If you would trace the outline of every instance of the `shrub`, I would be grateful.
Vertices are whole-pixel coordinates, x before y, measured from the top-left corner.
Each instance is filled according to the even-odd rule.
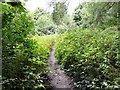
[[[2,86],[3,90],[19,89],[23,90],[28,88],[33,89],[45,89],[46,85],[46,78],[48,71],[48,65],[47,61],[49,54],[50,48],[47,46],[51,45],[50,40],[49,43],[47,39],[42,39],[45,37],[42,37],[37,40],[37,38],[36,37],[32,35],[32,33],[34,29],[34,23],[32,17],[28,14],[26,10],[22,10],[22,9],[18,7],[14,7],[8,4],[4,3],[0,3],[1,6],[2,4],[2,24],[3,22],[2,29],[2,35],[3,33],[2,40],[2,63],[3,63],[2,68],[3,71],[2,76]],[[20,2],[9,2],[12,4],[16,5]]]
[[[80,88],[81,90],[92,89],[108,89],[112,90],[116,88],[118,89],[119,88],[120,90],[120,53],[118,49],[119,44],[118,41],[118,31],[116,30],[111,30],[107,29],[103,31],[101,30],[95,30],[97,31],[91,30],[80,30],[72,31],[70,30],[63,35],[61,39],[59,35],[58,40],[58,42],[56,42],[56,50],[55,55],[58,61],[58,63],[60,63],[67,73],[74,78],[75,82],[74,84],[75,88]]]

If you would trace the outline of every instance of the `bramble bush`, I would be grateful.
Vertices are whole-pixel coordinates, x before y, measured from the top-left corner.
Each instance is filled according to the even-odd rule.
[[[69,30],[63,35],[61,35],[57,37],[58,39],[56,43],[56,48],[55,55],[58,61],[58,62],[64,69],[68,74],[69,75],[73,77],[75,82],[74,85],[75,88],[78,88],[82,90],[88,90],[86,89],[93,90],[107,90],[120,89],[120,52],[118,46],[119,48],[119,38],[117,28],[113,27],[112,27],[105,30],[82,30],[80,29],[75,31]]]

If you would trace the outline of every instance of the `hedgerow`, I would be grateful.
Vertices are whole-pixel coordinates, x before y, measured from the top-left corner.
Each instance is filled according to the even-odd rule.
[[[63,35],[58,37],[58,39],[56,43],[56,48],[55,55],[57,59],[59,64],[61,64],[61,65],[68,74],[69,75],[73,77],[75,82],[74,85],[75,88],[78,88],[82,90],[88,90],[86,89],[97,90],[95,89],[104,90],[108,89],[106,90],[120,89],[120,53],[118,49],[119,45],[118,40],[119,39],[118,32],[116,28],[108,28],[110,29],[102,30],[81,30],[81,29],[74,31],[70,30]]]

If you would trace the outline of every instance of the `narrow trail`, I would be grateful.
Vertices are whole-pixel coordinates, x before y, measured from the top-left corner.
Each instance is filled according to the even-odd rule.
[[[50,70],[50,74],[49,72],[48,76],[50,79],[50,83],[52,88],[70,88],[68,89],[72,88],[72,79],[66,75],[64,71],[60,69],[59,65],[56,64],[56,60],[54,54],[55,49],[53,45],[51,52],[50,51],[50,55],[49,58],[48,58]]]

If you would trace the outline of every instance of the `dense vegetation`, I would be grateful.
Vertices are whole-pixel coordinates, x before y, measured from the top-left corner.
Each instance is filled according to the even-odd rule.
[[[78,6],[75,10],[74,15],[67,15],[67,9],[66,0],[63,2],[59,2],[52,0],[53,11],[54,12],[50,13],[40,8],[38,8],[32,13],[28,11],[24,7],[24,3],[18,2],[14,2],[0,3],[0,6],[2,6],[2,65],[2,69],[3,71],[2,76],[2,80],[3,90],[10,89],[15,89],[19,88],[22,90],[26,90],[26,88],[35,89],[44,89],[49,87],[47,75],[49,71],[48,63],[48,59],[51,48],[54,44],[56,49],[55,54],[58,63],[65,71],[69,76],[73,77],[75,82],[73,87],[78,88],[81,90],[109,90],[120,89],[120,39],[119,35],[120,33],[118,29],[120,24],[119,13],[120,10],[119,3],[115,2],[99,2],[83,3]]]
[[[51,42],[52,42],[48,36],[49,40],[44,37],[33,36],[34,32],[34,26],[33,19],[28,13],[22,5],[21,3],[17,3],[13,2],[15,3],[0,3],[2,6],[2,23],[3,23],[2,27],[2,31],[3,37],[2,35],[3,51],[2,55],[3,71],[3,89],[20,88],[22,89],[27,88],[45,88],[44,86],[46,79],[47,71],[48,73],[47,60],[49,55]]]
[[[92,31],[94,30],[77,30],[76,32],[72,31],[65,33],[63,37],[56,45],[56,56],[58,60],[58,63],[62,65],[62,66],[69,75],[74,77],[76,84],[75,82],[75,87],[77,87],[84,90],[89,89],[108,89],[119,88],[120,80],[120,61],[120,57],[118,54],[118,42],[117,44],[118,38],[118,34],[117,30],[112,30],[109,29],[104,31],[100,30]]]
[[[58,63],[62,66],[67,73],[74,78],[75,82],[74,84],[75,88],[79,88],[82,90],[109,90],[120,89],[120,55],[119,46],[120,48],[119,39],[120,41],[119,35],[118,26],[120,22],[119,21],[117,14],[118,3],[113,2],[113,3],[106,2],[104,3],[84,3],[81,5],[79,5],[75,12],[74,17],[76,24],[81,28],[74,31],[70,29],[63,35],[58,36],[58,40],[60,40],[56,42],[56,58],[58,59]]]
[[[93,3],[88,2],[90,3],[83,3],[81,6],[81,4],[76,8],[74,16],[74,19],[77,25],[82,27],[85,28],[92,28],[94,29],[99,28],[106,29],[104,28],[115,26],[119,24],[118,20],[119,14],[118,16],[119,8],[119,3],[115,2],[96,2],[98,3],[92,2]]]
[[[56,30],[57,29],[55,24],[53,23],[52,18],[50,14],[50,13],[47,12],[42,9],[38,8],[37,8],[34,13],[35,29],[35,33],[37,33],[39,35],[46,35],[55,34]]]

